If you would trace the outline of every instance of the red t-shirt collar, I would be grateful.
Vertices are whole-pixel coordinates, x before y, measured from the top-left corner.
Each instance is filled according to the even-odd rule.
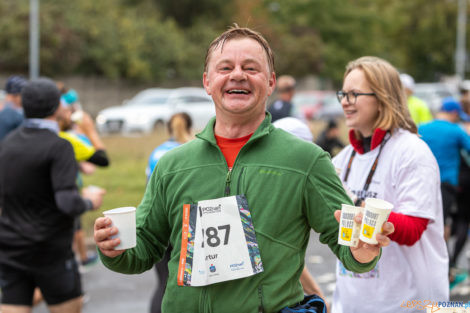
[[[225,158],[225,159],[230,170],[232,168],[238,154],[241,149],[251,137],[254,134],[252,133],[246,136],[238,138],[226,138],[215,135],[216,142]]]

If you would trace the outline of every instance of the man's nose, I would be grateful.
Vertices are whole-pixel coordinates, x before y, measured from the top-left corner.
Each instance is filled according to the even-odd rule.
[[[230,77],[230,79],[237,80],[237,81],[241,80],[245,80],[246,78],[246,74],[240,66],[236,66],[232,71]]]

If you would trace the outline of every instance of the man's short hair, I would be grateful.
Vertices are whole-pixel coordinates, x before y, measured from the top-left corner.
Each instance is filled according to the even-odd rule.
[[[208,62],[209,63],[210,56],[214,50],[215,50],[220,46],[222,50],[225,43],[233,39],[246,38],[250,38],[258,42],[263,48],[266,53],[270,71],[274,73],[274,55],[268,43],[264,37],[259,33],[248,28],[239,27],[237,24],[235,24],[215,39],[210,44],[206,53],[204,69],[207,73]]]
[[[21,94],[22,88],[26,85],[27,81],[26,79],[20,76],[11,76],[8,78],[5,86],[5,90],[7,94],[17,95]]]

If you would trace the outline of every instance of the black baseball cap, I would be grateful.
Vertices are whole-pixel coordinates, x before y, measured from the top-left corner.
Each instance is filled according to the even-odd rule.
[[[55,82],[47,78],[41,78],[29,82],[24,86],[21,93],[22,97],[22,104],[24,112],[26,118],[44,118],[53,115],[57,109],[60,103],[60,92],[55,83]]]

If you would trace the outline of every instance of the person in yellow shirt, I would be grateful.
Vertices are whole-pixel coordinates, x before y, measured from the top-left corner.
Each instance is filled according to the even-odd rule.
[[[75,156],[76,161],[78,162],[87,161],[95,154],[96,150],[94,147],[86,143],[75,134],[64,131],[60,131],[59,134],[60,137],[70,142],[73,148]]]
[[[424,101],[417,97],[413,95],[415,82],[413,78],[409,75],[403,72],[400,76],[401,81],[405,90],[407,97],[408,108],[410,112],[412,118],[416,125],[418,126],[423,123],[433,120],[433,117],[427,105]]]

